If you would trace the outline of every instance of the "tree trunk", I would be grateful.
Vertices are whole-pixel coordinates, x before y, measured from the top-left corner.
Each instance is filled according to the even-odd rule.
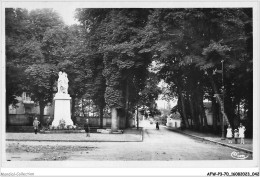
[[[118,112],[116,108],[111,108],[111,128],[112,132],[117,132],[119,128],[119,127]]]
[[[253,137],[253,96],[251,93],[250,96],[248,98],[248,104],[247,108],[248,107],[247,115],[248,123],[247,121],[248,125],[247,125],[248,127],[248,132],[246,132],[246,136],[251,137]],[[250,84],[250,90],[253,90],[253,87],[252,89]]]
[[[81,100],[81,109],[83,116],[84,117],[85,117],[85,113],[83,105],[83,97]]]
[[[75,96],[72,96],[71,102],[72,100],[71,114],[71,118],[75,126],[76,122],[75,111],[75,103],[76,99]]]
[[[138,117],[136,117],[137,123],[137,129],[139,129],[139,120],[138,109],[138,105],[137,108],[137,112],[136,116]]]
[[[241,118],[240,117],[240,100],[237,104],[237,117]]]
[[[126,99],[125,114],[125,128],[128,128],[129,127],[129,123],[128,110],[129,108],[128,107],[129,103],[128,105],[129,97],[129,89],[128,80],[126,80]]]
[[[189,98],[189,100],[190,108],[193,122],[195,130],[196,129],[200,128],[199,127],[198,122],[197,116],[196,118],[193,102],[193,99],[191,95]]]
[[[213,95],[211,96],[212,108],[212,112],[213,126],[213,130],[215,134],[217,131],[217,106],[216,108],[217,104],[216,106],[216,101]]]
[[[196,120],[197,124],[197,130],[200,130],[202,127],[202,123],[201,118],[199,113],[200,113],[198,106],[199,103],[198,102],[196,95],[197,95],[197,91],[195,91],[195,93],[193,97],[193,107]]]
[[[234,127],[234,120],[236,117],[235,111],[236,109],[236,105],[234,99],[231,98],[232,97],[231,84],[227,83],[225,89],[225,98],[229,98],[229,99],[222,100],[226,102],[224,102],[225,109],[224,107],[224,112],[227,114],[228,122],[231,126],[233,129]]]
[[[218,94],[218,90],[213,78],[212,74],[209,74],[209,79],[213,90],[215,94]]]
[[[181,84],[180,86],[179,82],[180,83],[176,77],[174,80],[174,83],[177,85],[178,99],[180,99],[181,106],[182,112],[182,114],[184,122],[186,128],[190,128],[187,116],[185,104],[184,98],[182,94]]]
[[[9,119],[9,106],[10,105],[6,104],[6,129],[8,127],[10,122]]]
[[[227,116],[223,110],[225,110],[223,104],[224,106],[224,100],[222,100],[223,98],[221,100],[221,97],[216,95],[216,100],[217,98],[219,105],[220,103],[221,111],[222,113],[228,124],[229,124],[229,121]],[[218,90],[214,81],[212,74],[209,74],[209,79],[213,90],[215,94],[218,94]]]
[[[186,112],[184,99],[181,91],[180,90],[179,88],[178,91],[180,93],[178,93],[181,103],[182,110],[184,123],[185,123],[185,127],[188,128],[189,128],[189,122],[188,121]]]
[[[203,125],[206,129],[207,131],[208,129],[207,116],[206,116],[203,102],[204,101],[200,102],[199,108],[200,110],[200,114],[202,118],[203,122]]]
[[[100,124],[100,128],[103,128],[103,111],[104,107],[103,106],[99,106],[99,110]]]
[[[89,98],[89,106],[88,115],[90,118],[91,108],[91,100]]]
[[[44,116],[44,112],[45,104],[44,103],[40,101],[39,103],[40,111],[40,117],[39,119],[40,123],[40,127],[41,126],[45,125]]]
[[[207,119],[204,106],[203,99],[203,90],[202,92],[201,88],[197,88],[199,89],[198,91],[198,95],[197,93],[198,98],[199,104],[198,104],[201,117],[202,118],[203,126],[205,126],[206,130],[208,130],[208,126]]]

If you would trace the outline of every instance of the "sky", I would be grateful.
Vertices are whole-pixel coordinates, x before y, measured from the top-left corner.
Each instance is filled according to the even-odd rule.
[[[64,7],[60,8],[56,7],[57,8],[54,8],[61,16],[63,19],[64,20],[65,24],[70,25],[78,23],[78,21],[74,19],[74,14],[75,8],[68,7]]]
[[[175,106],[177,103],[177,99],[168,101],[162,99],[163,95],[161,94],[156,102],[159,109],[167,109],[168,105],[169,104],[171,108]],[[162,88],[167,87],[167,84],[162,80],[161,80],[158,85],[161,89]]]
[[[63,19],[64,23],[67,25],[77,24],[79,22],[75,19],[74,18],[74,13],[76,8],[74,7],[66,6],[60,5],[62,6],[56,6],[52,8],[59,13],[59,14]],[[40,7],[29,6],[28,7],[24,7],[29,10],[29,11]]]

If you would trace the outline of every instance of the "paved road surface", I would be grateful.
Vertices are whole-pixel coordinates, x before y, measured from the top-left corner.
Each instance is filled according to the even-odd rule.
[[[208,142],[195,139],[169,130],[161,126],[159,131],[155,129],[155,124],[150,125],[149,121],[144,121],[139,125],[144,127],[144,138],[143,142],[73,142],[75,143],[65,142],[54,143],[52,142],[19,142],[19,147],[20,146],[36,147],[37,145],[45,148],[44,152],[41,152],[41,149],[35,152],[15,152],[14,146],[17,146],[17,142],[7,142],[7,144],[9,151],[7,149],[7,159],[14,161],[17,160],[45,160],[69,160],[83,161],[96,160],[118,160],[122,161],[141,160],[145,161],[150,160],[170,161],[173,160],[235,160],[231,157],[231,153],[236,150],[230,148]],[[67,149],[72,146],[83,147],[74,150]],[[252,159],[252,155],[248,154],[250,156],[246,159],[248,160]],[[59,150],[57,146],[63,146]],[[54,159],[50,159],[53,154]],[[58,155],[55,155],[56,151]],[[92,147],[88,149],[87,147]],[[48,153],[48,148],[50,149]],[[48,146],[46,151],[47,144]],[[54,147],[54,149],[50,148]]]

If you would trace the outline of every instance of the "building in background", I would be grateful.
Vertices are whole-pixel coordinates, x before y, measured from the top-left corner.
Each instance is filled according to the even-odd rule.
[[[175,111],[177,112],[175,112],[171,114],[167,117],[167,121],[166,126],[173,128],[180,128],[181,126],[181,114],[180,116],[179,112]]]
[[[23,92],[21,96],[16,98],[18,101],[19,102],[15,105],[17,106],[9,105],[9,113],[7,117],[7,125],[10,126],[14,126],[19,125],[23,126],[28,125],[32,125],[33,120],[35,116],[38,116],[39,118],[40,112],[39,104],[38,106],[31,98],[29,93],[25,92]],[[53,118],[54,112],[54,108],[50,102],[44,109],[44,118],[51,117]]]

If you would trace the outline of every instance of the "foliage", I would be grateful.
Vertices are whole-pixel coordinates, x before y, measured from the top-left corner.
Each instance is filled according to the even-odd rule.
[[[32,94],[32,96],[33,100],[41,102],[45,102],[43,103],[46,104],[50,102],[52,102],[53,93],[52,92],[52,88],[51,79],[53,76],[57,71],[56,67],[52,65],[48,64],[36,64],[29,66],[25,71],[26,76],[27,74],[27,85],[28,89]]]
[[[221,68],[221,61],[224,61],[224,78],[226,87],[226,108],[231,103],[231,93],[239,92],[239,90],[235,91],[236,82],[232,79],[237,77],[234,74],[241,68],[241,64],[246,60],[246,41],[248,37],[245,33],[245,26],[251,18],[241,9],[208,9],[156,9],[149,17],[149,21],[146,27],[145,36],[143,40],[146,44],[146,48],[141,51],[145,53],[149,52],[153,53],[154,60],[161,66],[158,72],[159,76],[168,84],[173,95],[175,94],[178,98],[178,106],[187,128],[189,125],[187,119],[191,117],[198,126],[203,121],[195,117],[204,117],[203,98],[213,99],[209,95],[223,91],[221,85],[221,75],[213,74]],[[230,121],[233,122],[232,117],[235,117],[233,113],[236,108],[231,109],[227,109]],[[247,72],[241,73],[237,72],[243,75]]]
[[[23,91],[25,91],[32,94],[32,98],[40,105],[40,118],[42,121],[43,115],[43,110],[47,103],[51,103],[53,96],[52,89],[55,77],[53,73],[57,71],[57,67],[49,62],[46,58],[44,54],[43,40],[46,30],[56,26],[64,25],[57,13],[50,9],[41,9],[33,10],[29,12],[24,9],[15,9],[11,8],[6,10],[6,26],[7,24],[6,33],[6,47],[7,79],[7,86],[9,91],[7,105],[11,103],[15,103],[15,97],[20,95]]]
[[[157,108],[156,100],[157,100],[159,95],[161,94],[161,90],[158,86],[159,80],[155,73],[149,73],[149,78],[145,81],[145,85],[144,89],[140,92],[139,93],[139,100],[138,104],[140,107],[145,106],[148,108],[149,113],[152,117],[156,115],[160,115],[161,113]]]
[[[124,87],[125,80],[131,80],[136,75],[139,68],[144,68],[150,62],[138,53],[139,43],[140,41],[137,40],[139,28],[145,25],[145,21],[147,17],[148,10],[141,11],[137,9],[78,9],[77,14],[78,19],[82,22],[89,31],[90,39],[98,39],[98,43],[93,41],[91,46],[95,46],[96,52],[102,53],[104,67],[103,74],[106,80],[106,89],[105,98],[106,102],[110,107],[123,108],[125,100]]]
[[[27,20],[28,13],[26,10],[22,9],[18,9],[6,8],[5,11],[6,16],[5,22],[6,20],[6,31],[5,29],[6,35],[6,54],[5,52],[6,60],[6,87],[9,89],[6,89],[6,101],[7,107],[11,104],[15,105],[17,103],[16,96],[16,95],[20,95],[22,93],[23,85],[23,68],[22,68],[18,65],[17,65],[15,61],[19,59],[19,54],[20,46],[25,39],[27,39],[28,31],[25,27],[27,24],[26,20]],[[7,108],[7,112],[8,114],[8,110]]]

